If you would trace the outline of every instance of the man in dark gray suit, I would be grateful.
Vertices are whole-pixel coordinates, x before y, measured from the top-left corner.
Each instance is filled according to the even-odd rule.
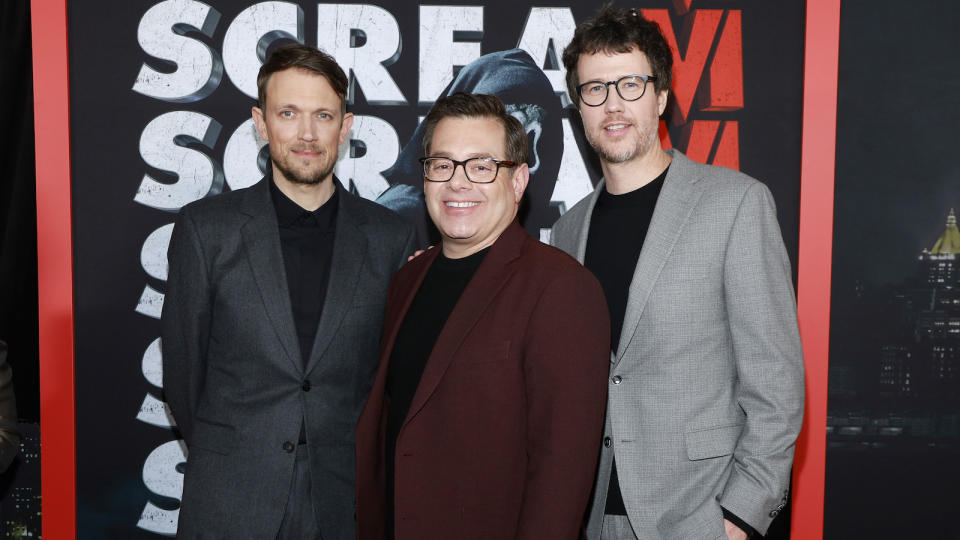
[[[601,444],[600,466],[586,532],[591,539],[743,539],[754,531],[763,534],[787,502],[793,454],[803,412],[803,366],[790,268],[768,188],[738,171],[695,163],[676,150],[663,150],[658,135],[659,120],[666,106],[671,80],[672,52],[656,24],[644,19],[639,10],[606,7],[592,20],[580,24],[563,56],[570,99],[576,101],[588,141],[598,154],[604,178],[594,192],[561,217],[552,230],[552,243],[584,263],[600,279],[610,311],[612,344],[606,428]]]
[[[251,111],[259,133],[269,143],[272,165],[264,180],[254,186],[185,205],[176,221],[168,252],[170,270],[162,320],[165,395],[189,450],[177,535],[183,538],[354,539],[354,431],[377,366],[378,345],[388,281],[413,250],[413,228],[393,212],[348,193],[333,175],[338,146],[347,139],[354,117],[345,111],[346,76],[331,57],[311,47],[292,45],[277,49],[263,65],[258,76],[259,105]]]

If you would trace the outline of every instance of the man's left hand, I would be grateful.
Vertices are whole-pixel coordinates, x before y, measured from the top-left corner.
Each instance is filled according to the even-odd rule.
[[[727,537],[731,540],[746,540],[748,537],[744,531],[728,520],[724,519],[724,526]]]

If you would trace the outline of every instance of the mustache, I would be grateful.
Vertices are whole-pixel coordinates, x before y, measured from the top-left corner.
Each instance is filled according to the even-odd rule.
[[[322,154],[324,153],[324,149],[317,145],[305,144],[300,144],[289,147],[289,150],[293,152],[301,152],[308,151],[313,153]]]

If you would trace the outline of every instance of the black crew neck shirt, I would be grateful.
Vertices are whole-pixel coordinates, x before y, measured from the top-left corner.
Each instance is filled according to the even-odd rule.
[[[387,414],[385,454],[385,469],[387,493],[387,529],[389,537],[393,539],[394,523],[394,484],[396,445],[400,430],[407,415],[429,357],[451,313],[489,250],[488,248],[460,259],[449,259],[440,253],[429,269],[406,314],[396,337],[389,361],[386,383],[386,392],[389,399]]]
[[[618,350],[631,283],[656,204],[668,170],[669,166],[658,177],[640,188],[624,194],[614,195],[605,190],[599,196],[592,213],[589,229],[584,264],[595,275],[602,286],[610,313],[611,331],[611,349],[614,353]],[[612,468],[605,510],[606,514],[627,515],[619,485],[615,459]]]

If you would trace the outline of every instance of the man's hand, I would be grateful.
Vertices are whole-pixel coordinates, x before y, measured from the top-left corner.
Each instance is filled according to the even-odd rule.
[[[414,252],[412,255],[408,256],[407,262],[411,261],[422,254],[426,251],[421,249]],[[433,245],[429,246],[428,246],[427,250],[432,249]]]
[[[746,540],[748,537],[744,531],[728,520],[724,519],[724,526],[727,537],[731,540]]]

